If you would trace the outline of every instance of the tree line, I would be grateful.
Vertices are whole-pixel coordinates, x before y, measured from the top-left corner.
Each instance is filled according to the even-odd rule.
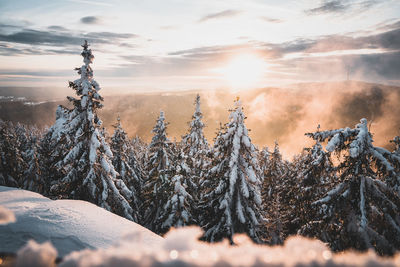
[[[246,233],[255,243],[282,244],[288,236],[298,234],[316,238],[328,243],[335,252],[351,248],[361,250],[374,249],[381,255],[391,255],[400,248],[400,137],[391,140],[396,146],[394,152],[375,146],[365,118],[354,127],[323,131],[318,128],[316,132],[305,134],[316,142],[313,146],[305,149],[291,161],[283,160],[277,142],[271,151],[266,147],[259,149],[251,142],[245,123],[246,118],[239,99],[235,101],[226,124],[219,126],[212,147],[204,137],[200,98],[197,94],[194,104],[195,109],[187,131],[180,142],[169,140],[167,133],[168,124],[162,110],[156,121],[151,142],[147,144],[138,137],[129,140],[118,116],[112,137],[107,132],[96,112],[103,107],[99,84],[94,80],[91,65],[94,57],[85,40],[82,53],[84,65],[76,70],[80,77],[68,85],[75,91],[76,97],[67,97],[73,108],[59,106],[56,112],[56,121],[50,128],[42,130],[24,125],[0,121],[0,185],[18,187],[37,192],[54,199],[73,199],[86,200],[146,227],[156,233],[163,235],[172,227],[198,225],[204,229],[202,240],[215,243],[226,238],[233,244],[233,234]]]

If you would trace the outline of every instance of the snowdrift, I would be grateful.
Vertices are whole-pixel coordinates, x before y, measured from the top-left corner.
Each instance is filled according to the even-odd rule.
[[[289,238],[284,245],[271,247],[263,245],[256,245],[245,235],[234,235],[235,246],[230,246],[227,241],[213,244],[197,241],[202,234],[201,228],[195,227],[189,227],[177,229],[173,229],[162,238],[134,223],[104,210],[84,201],[66,200],[52,201],[38,194],[27,191],[12,188],[0,187],[0,205],[15,213],[16,223],[9,219],[8,224],[0,226],[0,252],[14,252],[18,250],[15,266],[53,266],[58,257],[62,257],[59,267],[74,266],[114,266],[227,266],[279,266],[283,267],[306,266],[331,267],[335,266],[348,267],[374,266],[379,267],[400,266],[400,253],[392,258],[380,258],[372,251],[363,254],[352,252],[333,254],[325,244],[320,241],[297,236]],[[43,243],[46,239],[50,241]]]
[[[107,248],[127,234],[141,236],[143,245],[151,245],[163,239],[157,235],[133,222],[109,212],[88,202],[75,200],[58,200],[54,201],[34,192],[1,186],[0,187],[0,205],[11,211],[15,214],[16,222],[3,225],[0,224],[0,252],[15,253],[31,239],[37,242],[42,243],[49,240],[56,249],[60,258],[71,252],[88,248],[92,249],[103,248]]]

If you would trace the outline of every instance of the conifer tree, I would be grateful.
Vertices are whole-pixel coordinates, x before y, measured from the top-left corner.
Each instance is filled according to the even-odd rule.
[[[30,136],[29,131],[32,129],[27,129],[29,128],[25,125],[18,122],[14,125],[13,130],[14,135],[16,138],[18,149],[20,152],[22,157],[24,158],[24,153],[30,149],[30,139],[29,141]]]
[[[393,167],[385,157],[391,153],[385,149],[373,146],[372,136],[368,129],[366,118],[361,120],[354,129],[347,128],[307,134],[314,139],[321,142],[328,140],[326,147],[327,152],[340,153],[343,158],[338,167],[339,173],[339,183],[322,198],[313,203],[319,207],[321,223],[314,229],[314,235],[324,241],[329,243],[332,249],[339,251],[351,248],[362,250],[373,248],[380,254],[393,254],[395,250],[400,248],[400,197],[379,178],[383,175],[388,174],[393,171]]]
[[[261,181],[257,164],[257,159],[255,153],[255,148],[248,135],[248,131],[244,123],[245,118],[239,99],[235,103],[235,109],[230,112],[229,121],[223,128],[223,132],[219,133],[215,141],[212,166],[208,173],[206,180],[202,183],[207,190],[202,199],[202,204],[207,211],[203,227],[205,231],[203,239],[210,242],[215,242],[227,238],[233,243],[232,237],[236,233],[245,233],[255,242],[259,243],[262,241],[260,227],[263,222],[263,218],[261,214],[261,200],[260,189]]]
[[[142,171],[134,155],[132,146],[126,134],[121,125],[120,117],[118,115],[117,122],[114,126],[115,130],[113,135],[111,138],[111,150],[113,154],[113,158],[112,163],[115,169],[119,174],[118,178],[122,180],[128,187],[132,194],[130,201],[131,205],[133,209],[132,217],[135,222],[139,222],[140,216],[140,210],[142,203],[141,197],[142,179]]]
[[[283,232],[278,234],[281,236],[285,239],[289,236],[297,233],[297,231],[300,227],[299,218],[297,214],[299,203],[300,198],[297,186],[299,185],[298,169],[299,161],[301,163],[302,155],[295,157],[293,162],[289,163],[285,162],[285,170],[282,176],[278,177],[278,181],[273,184],[273,201],[277,201],[279,204],[278,208],[279,214],[278,222],[282,224],[281,230]],[[273,212],[271,208],[267,208],[267,218],[271,220],[268,214]],[[276,231],[278,230],[273,225],[272,229]],[[272,224],[276,218],[272,218]]]
[[[0,185],[13,187],[17,187],[21,186],[23,176],[23,172],[26,167],[25,163],[22,156],[20,149],[20,142],[16,134],[14,126],[11,122],[5,122],[0,119]]]
[[[82,55],[84,64],[81,68],[75,68],[81,77],[68,85],[76,92],[77,98],[67,97],[74,107],[70,110],[60,107],[57,112],[57,120],[50,132],[56,141],[55,147],[61,147],[60,151],[66,152],[60,156],[60,160],[55,164],[60,178],[53,182],[51,189],[51,194],[69,198],[86,200],[127,218],[133,220],[131,208],[128,201],[132,194],[123,181],[117,177],[118,174],[111,163],[112,153],[106,141],[101,128],[102,122],[97,114],[97,110],[101,108],[103,99],[99,93],[100,86],[93,78],[93,71],[90,65],[94,58],[86,40],[83,45]]]
[[[56,121],[45,133],[41,138],[38,144],[38,154],[40,165],[40,171],[43,181],[45,181],[44,194],[45,196],[56,197],[50,193],[51,184],[52,185],[56,183],[64,176],[63,170],[58,167],[58,165],[63,159],[64,155],[66,155],[71,144],[70,137],[65,133],[68,129],[68,123],[69,111],[66,107],[59,105],[56,110]],[[69,196],[63,196],[66,198]]]
[[[26,152],[27,168],[24,172],[24,181],[22,186],[24,189],[39,193],[45,195],[47,187],[46,182],[47,182],[42,175],[40,165],[40,156],[38,152],[38,139],[40,139],[40,135],[36,132],[30,132],[29,142],[28,149]]]
[[[208,143],[204,135],[203,130],[205,126],[202,121],[203,115],[200,108],[200,96],[198,93],[194,103],[195,107],[195,111],[192,117],[192,120],[189,124],[189,129],[187,134],[182,138],[181,145],[185,160],[185,164],[189,169],[188,173],[189,177],[189,180],[187,184],[188,188],[187,190],[194,199],[194,205],[196,205],[199,201],[202,189],[200,188],[201,180],[204,176],[210,161],[208,154],[210,150]],[[196,207],[192,207],[196,220],[200,220],[201,214],[200,210]]]
[[[266,231],[264,234],[264,238],[271,244],[282,244],[286,237],[285,232],[285,220],[282,212],[287,210],[285,204],[287,199],[283,192],[280,194],[280,190],[285,187],[280,183],[286,184],[287,174],[287,165],[283,160],[280,152],[278,143],[275,142],[274,150],[272,153],[267,150],[262,151],[259,155],[265,155],[259,160],[261,167],[263,176],[261,193],[264,206],[263,214],[266,218]]]
[[[197,95],[195,101],[195,111],[192,117],[192,120],[189,124],[189,130],[187,134],[182,138],[182,147],[183,151],[187,157],[187,165],[191,170],[194,177],[193,179],[197,180],[195,184],[198,184],[198,179],[202,176],[206,166],[207,162],[207,154],[209,151],[209,146],[207,141],[204,135],[203,129],[205,126],[202,120],[203,116],[200,107],[200,95]]]
[[[263,147],[258,153],[257,155],[259,168],[260,172],[260,176],[262,179],[262,181],[264,181],[264,177],[268,170],[270,165],[271,152],[270,152],[268,147]]]
[[[266,157],[269,153],[270,158],[261,162],[262,164],[261,168],[263,169],[263,176],[262,195],[264,203],[267,203],[273,200],[278,192],[276,187],[277,187],[280,181],[285,174],[287,170],[287,168],[283,160],[280,152],[278,143],[275,141],[274,151],[272,153],[266,152]]]
[[[172,227],[181,227],[193,224],[195,223],[193,212],[195,209],[193,197],[190,194],[187,189],[190,188],[191,178],[190,170],[186,164],[186,159],[184,153],[180,150],[174,158],[173,175],[169,186],[167,202],[164,205],[160,215],[159,221],[161,224],[160,234],[164,234]]]
[[[389,141],[395,145],[395,148],[393,152],[388,156],[387,156],[395,169],[391,174],[386,176],[385,179],[389,186],[391,186],[399,195],[400,197],[400,137],[396,136],[393,140]]]
[[[149,145],[138,136],[136,136],[131,140],[133,156],[137,159],[142,170],[144,172],[145,172],[145,167],[146,163],[148,160],[148,156],[149,152],[148,151],[148,147]],[[143,177],[147,176],[143,173]]]
[[[313,228],[312,224],[317,224],[322,222],[314,219],[317,217],[316,211],[312,203],[323,197],[336,181],[335,168],[332,163],[330,158],[330,154],[324,151],[322,146],[317,140],[313,147],[305,149],[306,154],[301,160],[297,170],[299,181],[296,189],[298,197],[298,204],[293,212],[298,219],[301,227],[298,232],[306,236],[309,228]]]
[[[172,171],[173,163],[173,153],[171,141],[167,138],[166,127],[169,124],[165,122],[164,112],[162,110],[152,131],[154,135],[149,146],[150,153],[146,169],[148,174],[148,178],[145,182],[144,190],[145,208],[143,224],[148,228],[156,233],[161,233],[163,230],[161,219],[161,215],[163,211],[164,204],[167,203],[169,194],[173,169]]]

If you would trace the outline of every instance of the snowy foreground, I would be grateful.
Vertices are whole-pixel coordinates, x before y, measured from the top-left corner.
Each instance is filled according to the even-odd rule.
[[[53,266],[56,257],[63,257],[60,266],[311,266],[400,266],[400,253],[393,258],[380,258],[373,252],[362,254],[348,252],[334,255],[322,242],[299,237],[293,237],[288,239],[284,246],[278,246],[272,247],[255,245],[245,235],[236,235],[234,239],[238,246],[231,246],[226,242],[215,244],[200,242],[196,239],[203,233],[196,227],[189,227],[170,231],[164,239],[136,224],[113,214],[84,201],[66,200],[52,201],[38,194],[13,188],[0,187],[0,252],[17,252],[16,266]],[[26,243],[30,239],[36,240]],[[43,243],[47,240],[52,243]]]
[[[107,248],[117,240],[130,233],[141,235],[145,244],[150,245],[163,239],[157,235],[133,222],[105,210],[85,201],[71,200],[58,200],[54,201],[33,192],[7,187],[0,186],[0,205],[15,213],[16,222],[5,225],[0,225],[0,252],[14,253],[23,246],[30,238],[40,243],[50,241],[58,251],[58,255],[62,257],[73,251],[81,250],[87,248],[95,249],[98,248]]]

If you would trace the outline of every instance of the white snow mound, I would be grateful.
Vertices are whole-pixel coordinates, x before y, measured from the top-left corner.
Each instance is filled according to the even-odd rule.
[[[16,222],[5,225],[0,225],[0,252],[15,253],[31,239],[41,243],[48,241],[57,249],[58,255],[62,257],[70,252],[90,248],[96,249],[109,247],[127,234],[139,236],[143,243],[150,246],[162,240],[162,238],[141,226],[133,222],[105,210],[88,202],[75,200],[58,200],[54,201],[33,192],[19,189],[0,186],[0,205],[10,210],[15,214]]]

